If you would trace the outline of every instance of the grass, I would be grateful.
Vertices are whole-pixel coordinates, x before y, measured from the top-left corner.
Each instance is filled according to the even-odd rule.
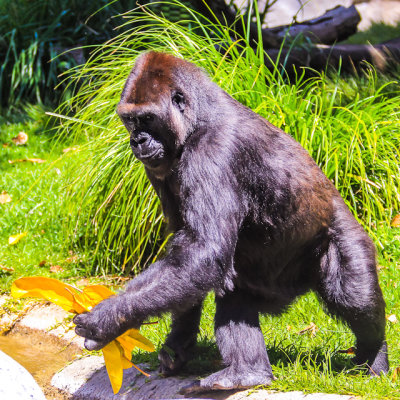
[[[194,62],[208,72],[211,78],[235,98],[295,137],[308,151],[339,190],[353,213],[379,244],[375,231],[380,223],[387,223],[400,208],[400,137],[398,133],[400,121],[400,86],[398,81],[379,76],[372,68],[354,78],[343,78],[338,74],[320,75],[309,80],[300,72],[296,80],[289,82],[280,70],[269,71],[264,64],[264,54],[261,45],[255,53],[245,38],[235,43],[231,42],[232,33],[227,27],[206,20],[186,7],[184,12],[191,17],[180,24],[171,22],[148,10],[133,11],[124,15],[126,22],[123,33],[97,49],[85,66],[73,70],[67,81],[70,87],[80,84],[83,78],[90,76],[90,80],[80,86],[77,94],[61,107],[58,113],[63,115],[58,133],[78,140],[89,139],[86,145],[81,147],[69,172],[64,207],[69,217],[64,225],[70,245],[80,249],[92,248],[92,270],[96,273],[119,273],[136,272],[146,267],[163,248],[163,228],[159,203],[148,183],[141,165],[133,158],[128,145],[128,135],[114,112],[124,83],[136,56],[144,50],[165,51]]]
[[[28,114],[13,120],[0,118],[0,171],[0,192],[6,191],[12,198],[11,203],[0,204],[0,263],[2,267],[10,268],[14,270],[12,274],[0,269],[0,288],[2,292],[9,289],[11,283],[16,277],[34,275],[45,275],[64,278],[78,275],[81,256],[69,253],[67,248],[64,244],[61,228],[62,223],[60,194],[63,189],[61,181],[65,166],[61,163],[53,163],[63,154],[62,150],[68,146],[67,142],[59,142],[55,144],[50,133],[46,132],[46,118],[43,107],[28,107]],[[17,136],[20,130],[28,134],[28,141],[26,145],[18,146],[12,142],[12,138]],[[12,246],[8,244],[8,237],[23,232],[27,232],[27,236],[18,243]],[[38,158],[46,161],[40,164],[25,162],[8,163],[11,161],[29,158]],[[50,266],[61,266],[64,271],[57,273],[50,273]],[[47,179],[38,179],[45,173]]]

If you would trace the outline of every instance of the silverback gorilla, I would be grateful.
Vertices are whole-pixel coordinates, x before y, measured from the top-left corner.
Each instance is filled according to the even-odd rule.
[[[216,303],[215,328],[216,339],[225,368],[185,388],[186,393],[219,389],[245,388],[255,385],[270,383],[274,378],[259,323],[259,313],[280,313],[298,297],[311,289],[317,293],[330,313],[341,318],[350,326],[356,337],[356,364],[366,364],[373,375],[388,371],[387,345],[385,339],[385,306],[376,271],[375,250],[373,243],[351,214],[338,192],[303,148],[291,137],[231,97],[210,80],[202,70],[191,63],[164,53],[150,52],[138,57],[124,87],[117,111],[130,136],[130,144],[134,154],[144,165],[148,177],[161,201],[164,214],[174,235],[165,257],[152,265],[129,283],[125,292],[101,302],[91,312],[75,316],[76,333],[86,338],[85,345],[88,349],[99,349],[128,329],[139,326],[148,317],[171,311],[173,319],[171,331],[166,341],[168,348],[159,354],[161,372],[166,375],[175,374],[187,360],[196,341],[203,298],[211,291],[215,291]]]

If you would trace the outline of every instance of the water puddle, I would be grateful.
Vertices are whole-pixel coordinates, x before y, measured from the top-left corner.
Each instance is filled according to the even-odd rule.
[[[32,374],[36,381],[42,388],[47,398],[62,399],[63,396],[54,395],[54,391],[50,386],[50,382],[53,375],[70,362],[79,351],[75,346],[66,346],[54,337],[45,334],[39,331],[25,330],[18,329],[5,336],[0,336],[0,350],[7,354],[28,370]]]

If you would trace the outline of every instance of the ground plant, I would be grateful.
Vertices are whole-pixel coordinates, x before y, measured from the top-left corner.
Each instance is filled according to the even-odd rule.
[[[276,380],[271,388],[285,391],[296,390],[357,395],[367,399],[400,399],[400,349],[398,345],[400,312],[400,228],[390,227],[391,218],[400,213],[400,103],[399,82],[368,68],[353,78],[329,71],[308,79],[300,70],[296,79],[289,81],[279,65],[272,71],[265,68],[262,47],[254,52],[245,39],[232,43],[229,29],[214,22],[206,20],[185,7],[186,19],[173,23],[149,11],[137,10],[123,15],[126,23],[121,34],[95,50],[85,66],[73,70],[64,84],[72,90],[79,86],[73,97],[51,114],[58,127],[49,131],[49,116],[42,107],[28,107],[17,117],[0,120],[0,193],[7,191],[12,201],[0,205],[0,289],[6,293],[17,276],[43,275],[73,281],[95,275],[107,277],[108,282],[116,283],[115,277],[139,272],[164,251],[167,235],[159,203],[148,182],[141,165],[132,157],[127,134],[114,112],[121,90],[137,55],[146,50],[166,51],[189,60],[204,68],[224,90],[296,138],[308,151],[339,190],[353,213],[368,231],[377,245],[379,277],[386,302],[388,344],[391,367],[388,375],[371,379],[350,363],[354,337],[346,326],[325,314],[323,307],[314,294],[303,296],[281,316],[262,316],[261,324]],[[202,375],[221,367],[213,336],[214,295],[210,294],[205,301],[199,337],[200,345],[194,360],[188,364],[187,373]],[[170,318],[166,316],[155,325],[144,326],[141,332],[159,348],[163,342],[169,329]],[[139,352],[134,353],[134,363],[145,361],[156,367],[158,355]],[[30,136],[26,145],[16,145],[12,140],[22,130]],[[26,236],[13,246],[8,244],[9,236],[26,232]],[[44,163],[8,162],[29,159],[45,159]]]

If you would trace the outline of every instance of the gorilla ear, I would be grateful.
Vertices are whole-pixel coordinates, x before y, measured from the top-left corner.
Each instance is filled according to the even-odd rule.
[[[177,92],[173,94],[172,98],[172,102],[175,107],[177,107],[180,112],[183,112],[185,108],[185,100],[184,96],[181,92]]]

